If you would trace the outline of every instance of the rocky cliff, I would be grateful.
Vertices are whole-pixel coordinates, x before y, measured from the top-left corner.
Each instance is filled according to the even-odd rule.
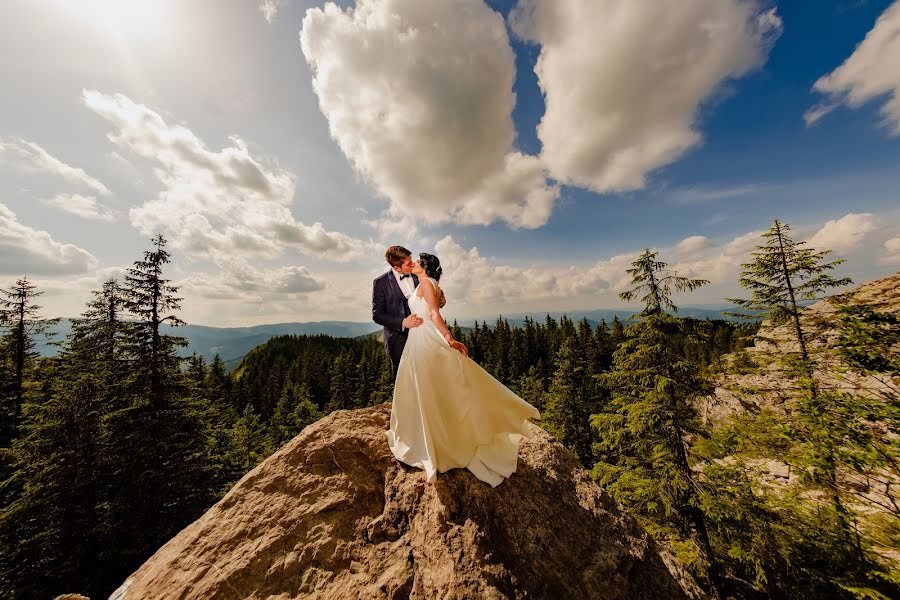
[[[667,599],[701,597],[696,585],[661,554],[647,534],[590,480],[573,455],[538,427],[530,424],[534,437],[521,442],[518,471],[495,489],[461,468],[439,475],[436,485],[425,484],[423,471],[396,462],[386,443],[391,403],[332,414],[312,425],[245,476],[213,507],[162,547],[112,594],[114,600],[277,598],[468,598]]]
[[[752,412],[762,407],[779,410],[797,394],[797,384],[794,377],[784,371],[781,360],[786,354],[795,353],[799,350],[792,323],[776,325],[764,320],[757,337],[756,343],[745,352],[726,357],[736,372],[719,378],[715,395],[700,407],[710,421],[717,421],[726,416],[748,410]],[[808,350],[816,368],[816,381],[820,389],[860,393],[877,393],[887,391],[895,384],[887,382],[882,377],[864,376],[847,369],[834,352],[829,352],[837,335],[837,298],[827,298],[812,305],[802,314],[801,323],[808,338]],[[900,313],[900,273],[894,275],[862,284],[843,294],[845,303],[875,305],[879,311]],[[744,365],[736,365],[737,360],[743,361]]]

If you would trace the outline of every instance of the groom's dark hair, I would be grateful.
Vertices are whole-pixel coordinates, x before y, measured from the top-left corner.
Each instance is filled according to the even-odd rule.
[[[388,263],[393,267],[398,267],[402,265],[407,258],[411,256],[411,251],[399,245],[395,245],[388,248],[385,253],[385,257]]]

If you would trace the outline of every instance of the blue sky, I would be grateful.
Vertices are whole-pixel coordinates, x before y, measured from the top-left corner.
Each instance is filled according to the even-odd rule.
[[[104,278],[120,276],[158,230],[169,238],[176,258],[170,273],[185,299],[182,317],[197,324],[228,325],[333,319],[367,321],[371,279],[386,268],[381,253],[392,242],[440,255],[444,263],[449,317],[472,318],[515,312],[616,307],[629,261],[645,247],[655,248],[680,272],[713,280],[680,304],[716,304],[735,293],[739,264],[774,216],[793,224],[796,236],[848,259],[844,271],[858,282],[893,273],[900,262],[900,2],[753,2],[690,0],[646,4],[615,0],[476,0],[374,0],[326,4],[283,0],[220,2],[36,0],[0,3],[0,75],[10,91],[0,101],[0,276],[9,283],[25,272],[47,292],[42,301],[50,315],[75,315]]]

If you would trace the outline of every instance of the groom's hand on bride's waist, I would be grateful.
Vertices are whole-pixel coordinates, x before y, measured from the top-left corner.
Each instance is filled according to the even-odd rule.
[[[402,325],[404,329],[408,329],[420,326],[423,322],[423,319],[414,313],[406,317],[402,320]]]

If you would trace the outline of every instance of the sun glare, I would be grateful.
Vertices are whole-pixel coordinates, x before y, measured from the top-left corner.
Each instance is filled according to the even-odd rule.
[[[55,0],[74,18],[83,20],[87,24],[117,36],[155,37],[164,34],[171,26],[173,0]]]

